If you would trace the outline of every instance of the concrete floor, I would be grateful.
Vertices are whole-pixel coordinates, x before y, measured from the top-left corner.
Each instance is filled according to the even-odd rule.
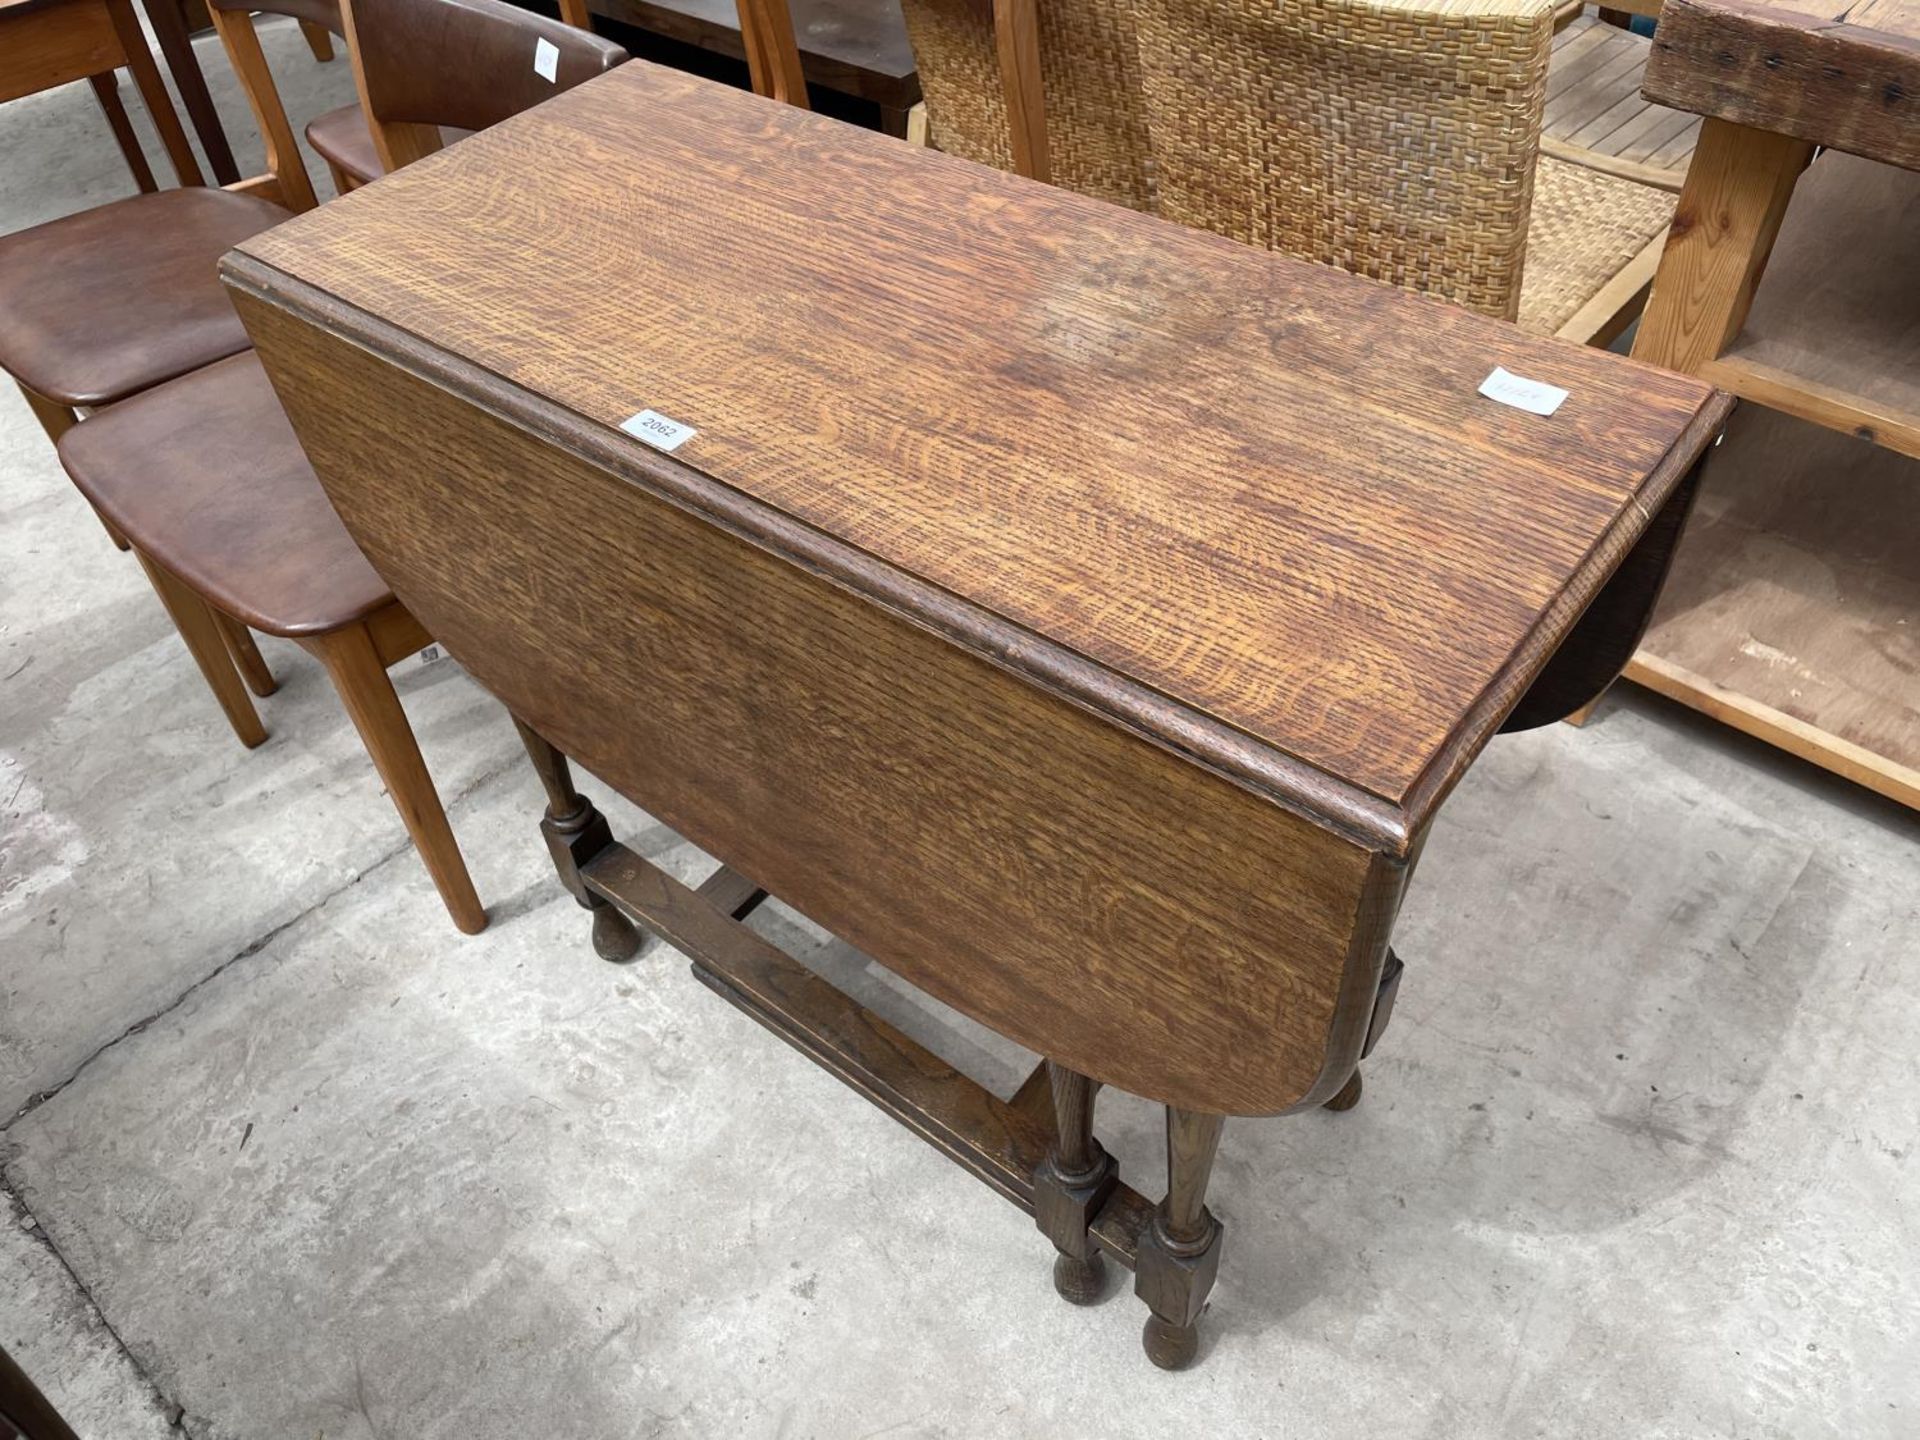
[[[660,947],[623,969],[597,962],[534,832],[540,800],[501,710],[450,664],[406,671],[400,686],[494,922],[471,940],[451,929],[322,674],[291,645],[262,644],[284,685],[262,708],[274,738],[251,755],[236,745],[134,566],[112,550],[10,389],[0,410],[0,1162],[0,1337],[89,1437],[345,1437],[1033,1435],[1887,1437],[1920,1435],[1920,1305],[1913,1192],[1920,1127],[1920,827],[1910,815],[1637,693],[1615,697],[1595,724],[1497,741],[1440,820],[1397,938],[1410,972],[1359,1110],[1228,1125],[1211,1198],[1229,1233],[1200,1367],[1168,1377],[1143,1362],[1130,1294],[1081,1312],[1053,1298],[1047,1247],[1026,1219],[696,984]],[[80,88],[0,108],[0,231],[125,193],[125,172]],[[1004,1094],[1027,1060],[776,913],[766,924]],[[1103,1095],[1100,1128],[1138,1188],[1163,1186],[1152,1108]],[[315,67],[284,25],[268,37],[297,116],[346,94],[345,66]],[[619,832],[688,877],[712,864],[628,806],[611,806]]]

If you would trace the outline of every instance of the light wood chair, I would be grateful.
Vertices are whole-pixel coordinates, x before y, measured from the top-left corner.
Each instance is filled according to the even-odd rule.
[[[0,368],[12,376],[50,439],[57,442],[87,414],[247,348],[247,337],[216,276],[218,258],[239,241],[279,223],[311,192],[297,164],[285,181],[274,171],[229,190],[207,188],[129,0],[9,0],[0,6],[0,101],[80,78],[110,77],[119,66],[130,71],[181,183],[178,189],[154,190],[0,237]],[[224,617],[200,616],[195,623],[217,627],[233,657],[219,667],[230,680],[235,663],[264,695],[273,685],[246,629]],[[249,745],[265,738],[257,725],[240,733]],[[108,533],[122,549],[125,541],[108,526]]]
[[[424,647],[431,639],[363,558],[325,496],[255,355],[249,351],[129,399],[66,433],[60,444],[61,460],[78,487],[137,552],[237,730],[259,727],[252,703],[223,662],[220,636],[208,615],[226,616],[302,645],[324,664],[455,924],[471,934],[487,921],[388,672],[390,666]],[[612,43],[492,0],[363,0],[359,17],[344,26],[375,144],[390,166],[440,141],[437,118],[479,129],[625,60]],[[245,14],[228,9],[220,22],[244,77],[254,64]],[[533,74],[536,44],[554,45],[557,74],[552,82]],[[280,115],[269,148],[284,151],[292,139]],[[256,113],[271,117],[278,106],[258,85]]]
[[[337,192],[344,194],[386,173],[362,104],[357,101],[314,118],[305,128],[308,141],[327,164]],[[324,30],[344,39],[346,21],[341,0],[289,0],[300,5]],[[577,29],[592,32],[591,15],[584,0],[560,0],[561,21]],[[454,143],[472,134],[472,127],[442,126],[441,145]],[[241,4],[245,0],[210,0],[211,4]],[[782,3],[782,0],[761,0],[761,3]]]

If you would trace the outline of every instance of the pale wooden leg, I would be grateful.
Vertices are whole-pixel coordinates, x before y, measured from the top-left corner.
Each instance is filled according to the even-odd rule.
[[[79,417],[73,409],[40,394],[21,382],[15,381],[32,412],[49,438],[56,446],[65,433],[78,423]]]
[[[374,641],[366,625],[358,625],[304,642],[324,664],[457,928],[468,935],[484,929],[487,917],[476,894],[437,793]]]
[[[198,593],[140,552],[134,552],[241,743],[252,749],[268,738],[226,648],[223,632],[214,611]]]
[[[236,619],[216,609],[215,614],[233,662],[249,688],[255,695],[264,698],[276,692],[277,682],[262,657],[248,627]]]
[[[1812,153],[1811,143],[1710,118],[1704,121],[1633,349],[1634,357],[1694,375],[1726,349],[1742,328],[1797,179]]]
[[[1593,717],[1605,697],[1604,693],[1565,718],[1564,722],[1576,728],[1583,728]]]
[[[1084,1305],[1096,1302],[1105,1289],[1104,1260],[1090,1232],[1094,1220],[1117,1184],[1117,1166],[1091,1133],[1097,1082],[1048,1060],[1047,1067],[1055,1121],[1055,1142],[1034,1174],[1034,1213],[1037,1226],[1056,1246],[1054,1279],[1057,1292],[1072,1303]]]
[[[1191,1362],[1198,1349],[1197,1321],[1217,1275],[1223,1229],[1205,1206],[1205,1196],[1224,1118],[1167,1107],[1166,1112],[1169,1190],[1137,1244],[1135,1291],[1151,1310],[1143,1332],[1143,1345],[1150,1360],[1162,1369],[1179,1369]]]
[[[120,96],[117,75],[113,70],[88,76],[88,80],[140,193],[154,193],[158,188],[157,183]]]
[[[353,176],[347,173],[331,160],[325,161],[337,195],[344,195],[357,188],[360,182]]]
[[[315,61],[322,63],[330,62],[334,57],[333,37],[329,31],[323,26],[311,21],[301,20],[298,25]]]
[[[926,105],[924,101],[915,104],[906,114],[904,137],[909,144],[923,149],[931,146],[929,117]]]
[[[72,408],[44,396],[22,383],[16,382],[31,411],[51,441],[57,446],[62,437],[79,422],[79,416]],[[125,551],[129,549],[129,543],[96,508],[95,513],[116,548]]]
[[[592,942],[597,955],[610,962],[621,963],[634,959],[642,947],[645,937],[612,905],[586,887],[579,866],[613,843],[609,825],[594,805],[575,788],[566,757],[540,734],[515,716],[515,727],[548,796],[548,808],[540,826],[558,874],[579,905],[593,913]]]

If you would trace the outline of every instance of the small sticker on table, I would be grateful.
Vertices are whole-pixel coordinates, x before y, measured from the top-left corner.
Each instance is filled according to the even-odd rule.
[[[539,38],[536,43],[534,59],[534,69],[539,76],[551,83],[557,83],[557,75],[560,53],[557,46],[545,38]]]
[[[671,453],[698,433],[696,429],[649,409],[639,412],[620,424],[621,430],[662,451]]]
[[[1569,396],[1568,390],[1542,382],[1515,375],[1497,366],[1478,389],[1480,394],[1501,403],[1541,416],[1552,416]]]

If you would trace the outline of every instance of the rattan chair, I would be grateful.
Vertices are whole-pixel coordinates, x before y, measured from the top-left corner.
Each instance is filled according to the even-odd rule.
[[[1132,0],[1040,0],[1037,6],[1049,180],[1064,187],[1140,210],[1153,210],[1152,168],[1144,115],[1138,102],[1140,89]],[[903,6],[923,93],[932,147],[1005,170],[1016,169],[993,15],[979,0],[904,0]]]
[[[1652,271],[1633,272],[1665,231],[1675,198],[1666,191],[1540,148],[1556,16],[1553,0],[1227,0],[1048,0],[1039,9],[1053,182],[1240,239],[1431,293],[1539,331],[1604,344],[1636,313]],[[992,24],[970,0],[904,0],[927,106],[931,144],[1006,169],[1011,155]]]

